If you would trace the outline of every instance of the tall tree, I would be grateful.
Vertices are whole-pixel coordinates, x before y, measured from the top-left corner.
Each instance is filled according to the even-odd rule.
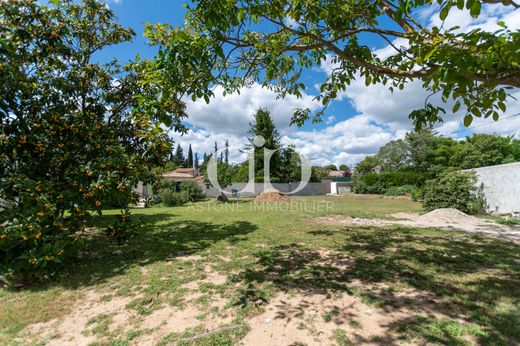
[[[192,147],[190,143],[186,160],[186,165],[188,168],[192,168],[194,167],[193,154]]]
[[[225,144],[224,159],[224,161],[227,165],[229,162],[229,143],[228,139],[226,139]]]
[[[0,203],[9,205],[0,207],[0,272],[18,275],[46,270],[53,274],[67,256],[72,256],[80,243],[91,212],[101,212],[105,206],[118,206],[123,211],[109,230],[109,236],[121,241],[130,229],[128,204],[133,200],[132,188],[140,181],[149,181],[153,178],[150,168],[163,163],[170,149],[170,143],[162,125],[183,131],[181,120],[185,115],[183,104],[176,99],[176,93],[167,93],[159,100],[156,95],[160,92],[155,85],[144,80],[138,62],[122,67],[117,62],[99,63],[93,58],[104,48],[131,40],[134,32],[117,24],[113,12],[103,3],[93,0],[74,1],[70,0],[52,1],[46,6],[35,0],[0,1],[0,137]]]
[[[493,11],[513,12],[519,6],[517,1],[477,0],[367,0],[353,1],[279,0],[265,1],[249,0],[237,1],[219,0],[211,1],[195,0],[186,13],[185,26],[173,28],[162,24],[148,27],[146,33],[151,43],[160,46],[161,52],[157,58],[171,75],[181,74],[181,66],[197,66],[198,70],[190,75],[190,79],[198,83],[189,90],[194,97],[205,98],[208,103],[215,85],[220,85],[229,93],[238,90],[252,81],[271,86],[282,96],[289,94],[300,96],[304,88],[305,70],[321,67],[325,61],[332,67],[329,74],[321,82],[318,100],[326,106],[357,79],[363,79],[366,85],[378,84],[401,89],[408,83],[418,79],[429,93],[440,93],[443,100],[453,99],[454,111],[460,108],[466,112],[465,125],[469,126],[475,116],[497,119],[506,108],[509,87],[520,87],[519,29],[508,29],[504,23],[498,23],[502,28],[492,33],[479,29],[465,31],[448,25],[447,17],[450,11],[458,9],[475,18],[480,17],[482,5],[494,7]],[[411,113],[416,124],[439,120],[438,108],[428,104],[423,111]],[[439,4],[440,11],[434,15],[441,18],[442,26],[428,27],[420,16],[425,10],[429,11],[435,4]],[[313,115],[309,109],[297,109],[292,121],[300,125],[310,117],[317,121],[322,114],[321,110]],[[388,44],[388,49],[376,51],[371,49],[366,37],[383,38]]]
[[[185,160],[183,149],[180,144],[181,143],[178,143],[174,154],[174,161],[177,167],[184,167],[186,163],[186,158]]]
[[[248,132],[250,136],[248,139],[249,143],[245,149],[254,151],[255,173],[255,180],[262,181],[264,174],[264,148],[274,150],[281,148],[280,141],[280,137],[278,132],[268,110],[260,107],[254,115],[254,121],[250,124],[250,128]],[[276,152],[270,159],[270,174],[272,182],[279,180],[281,175],[280,170],[280,153]],[[257,136],[261,136],[265,142],[262,147],[256,146],[254,142]]]
[[[377,155],[377,159],[379,160],[382,170],[388,171],[392,171],[401,170],[409,166],[411,162],[410,151],[410,146],[408,142],[404,140],[400,139],[398,140],[392,141],[381,147]]]

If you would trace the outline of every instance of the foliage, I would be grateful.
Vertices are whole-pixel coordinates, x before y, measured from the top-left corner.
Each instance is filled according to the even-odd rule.
[[[156,203],[162,203],[168,206],[174,206],[181,205],[189,201],[195,201],[201,199],[203,196],[203,191],[197,182],[188,180],[180,182],[176,181],[162,179],[164,180],[159,181],[154,185],[154,189],[156,197]]]
[[[194,166],[194,160],[192,148],[190,143],[186,160],[186,167],[191,168],[195,167]]]
[[[411,185],[404,185],[402,186],[392,186],[386,189],[385,194],[385,196],[398,196],[411,195],[414,191],[416,189],[415,186]]]
[[[184,156],[183,149],[179,143],[177,146],[173,155],[173,161],[176,167],[184,167],[186,164],[186,159]]]
[[[476,185],[476,177],[474,173],[449,170],[441,174],[435,179],[427,182],[422,193],[422,197],[423,207],[427,210],[432,210],[440,208],[454,208],[469,214],[477,214],[485,210],[485,201],[479,189]]]
[[[454,154],[453,161],[457,162],[457,166],[465,169],[502,164],[520,161],[520,141],[512,139],[511,137],[503,137],[495,135],[479,134],[474,134],[473,136],[466,138],[463,145]]]
[[[180,191],[186,192],[190,197],[191,201],[192,200],[200,199],[203,195],[203,193],[202,189],[199,184],[194,181],[188,180],[180,182]]]
[[[338,170],[337,166],[333,164],[328,164],[330,165],[327,165],[323,168],[326,168],[328,170]]]
[[[190,84],[186,92],[194,98],[203,98],[209,103],[215,85],[221,85],[226,93],[232,93],[253,82],[270,87],[283,97],[289,94],[300,96],[305,88],[303,71],[323,66],[325,60],[332,68],[320,85],[320,94],[316,97],[325,107],[358,78],[368,86],[374,84],[388,85],[388,89],[402,88],[412,80],[420,80],[424,89],[432,93],[440,93],[443,101],[454,100],[453,113],[462,108],[466,113],[464,124],[469,127],[474,117],[497,118],[505,111],[509,88],[520,86],[520,77],[518,73],[520,40],[519,30],[508,28],[500,21],[500,30],[490,33],[477,28],[466,31],[453,27],[445,27],[447,15],[454,7],[478,19],[483,3],[492,3],[502,11],[513,11],[517,4],[512,1],[445,0],[353,1],[348,2],[307,0],[239,1],[220,0],[210,1],[198,0],[189,4],[184,27],[173,27],[163,24],[149,25],[145,31],[151,43],[160,49],[155,61],[169,72],[163,75],[166,84],[185,76],[197,84]],[[419,127],[423,124],[439,120],[439,109],[428,104],[423,111],[419,110],[413,114],[414,123]],[[422,25],[421,13],[435,5],[439,3],[442,26],[427,27]],[[394,54],[380,55],[365,43],[367,36],[384,37]],[[292,122],[300,125],[310,118],[318,122],[324,110],[313,114],[309,109],[296,109]]]
[[[318,166],[312,166],[311,169],[311,182],[319,182],[323,179],[327,178],[328,176],[329,170],[325,168]]]
[[[158,99],[156,85],[143,80],[139,63],[131,64],[123,68],[115,61],[103,63],[92,63],[92,57],[105,47],[131,40],[133,31],[116,24],[111,10],[103,4],[95,0],[73,1],[52,1],[49,8],[34,1],[12,1],[0,2],[0,165],[0,201],[5,204],[0,212],[0,248],[2,260],[2,271],[17,277],[55,273],[65,259],[73,255],[80,243],[91,212],[100,212],[106,206],[116,200],[127,216],[127,205],[136,199],[131,190],[140,181],[150,181],[152,177],[148,167],[161,163],[170,146],[168,138],[161,127],[162,122],[181,130],[180,119],[185,116],[183,104],[176,102],[175,93]],[[124,239],[124,227],[119,227],[114,237]]]
[[[414,172],[386,172],[381,174],[373,173],[369,173],[362,175],[356,175],[353,180],[354,184],[353,187],[355,192],[358,193],[384,194],[390,187],[399,187],[407,185],[418,186],[423,186],[427,180],[432,176],[426,173]]]
[[[226,163],[215,158],[215,164],[216,172],[216,177],[219,185],[221,189],[224,189],[232,184],[233,180],[236,175],[237,171],[237,167],[231,164]],[[208,168],[204,173],[204,182],[207,184],[213,184],[210,180],[210,176],[211,160]],[[224,196],[224,192],[221,191],[221,195]]]
[[[293,182],[297,182],[301,181],[302,165],[301,160],[299,154],[295,151],[293,146],[283,147],[280,151],[280,165],[278,170],[279,172],[279,181],[283,183]]]
[[[355,170],[355,175],[360,175],[368,173],[374,173],[374,172],[378,166],[379,168],[380,164],[379,159],[375,156],[366,156],[363,160],[356,165]]]
[[[402,170],[409,166],[411,159],[409,154],[410,150],[409,144],[407,141],[399,139],[399,140],[392,141],[380,148],[378,153],[376,157],[379,165],[383,171],[391,171]]]
[[[160,202],[169,207],[174,206],[179,206],[190,201],[191,199],[190,195],[185,191],[175,191],[171,189],[167,188],[160,190],[158,195]]]
[[[270,178],[272,182],[280,182],[281,175],[280,152],[278,151],[281,147],[280,140],[280,136],[272,119],[270,113],[267,109],[259,108],[254,116],[254,120],[250,125],[248,143],[246,150],[254,152],[255,182],[263,182],[264,178],[264,159],[265,149],[277,150],[270,158],[269,173],[270,171]],[[260,136],[264,138],[265,142],[264,146],[255,146],[254,141],[256,136]]]
[[[372,173],[378,166],[382,172],[405,171],[411,171],[428,173],[434,176],[450,168],[457,168],[466,169],[520,161],[520,141],[509,137],[502,137],[498,135],[476,134],[461,141],[457,141],[451,138],[440,136],[431,129],[424,129],[420,131],[407,133],[404,139],[392,141],[383,146],[375,156],[370,156],[361,161],[356,168],[356,174]]]

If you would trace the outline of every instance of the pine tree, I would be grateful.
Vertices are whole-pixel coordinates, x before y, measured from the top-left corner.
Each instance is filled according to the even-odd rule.
[[[193,163],[194,165],[193,158],[193,154],[191,144],[189,146],[188,155],[186,161],[186,166],[189,168],[193,168]]]
[[[180,144],[181,143],[179,143],[176,148],[174,156],[174,161],[177,167],[181,167],[185,165],[186,161],[184,157],[183,150]]]
[[[252,136],[248,139],[250,143],[246,148],[246,149],[254,151],[255,159],[255,176],[259,179],[254,179],[260,181],[263,179],[264,171],[264,148],[275,150],[281,148],[280,140],[280,136],[277,130],[268,110],[260,107],[256,112],[254,121],[250,125],[250,130],[247,132]],[[280,153],[276,152],[271,156],[270,163],[270,181],[275,182],[280,181],[282,173],[280,171]],[[253,145],[255,136],[262,136],[265,140],[264,146],[260,148]]]

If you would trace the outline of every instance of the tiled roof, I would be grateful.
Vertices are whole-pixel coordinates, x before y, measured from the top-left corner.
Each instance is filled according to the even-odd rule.
[[[180,173],[175,171],[171,171],[173,172],[168,172],[161,174],[162,177],[171,178],[185,178],[183,179],[190,178],[194,178],[193,174]]]
[[[203,177],[199,175],[198,171],[192,168],[179,168],[175,170],[170,172],[166,172],[161,174],[161,177],[166,178],[177,179],[181,180],[186,179],[198,181],[203,181],[204,179]]]

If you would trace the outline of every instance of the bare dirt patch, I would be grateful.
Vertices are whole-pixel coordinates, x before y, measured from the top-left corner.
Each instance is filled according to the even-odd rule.
[[[388,310],[365,304],[360,297],[343,294],[339,298],[329,294],[318,294],[305,292],[291,293],[284,292],[273,298],[265,308],[265,312],[247,321],[252,329],[241,342],[240,345],[294,345],[298,344],[313,345],[335,344],[334,340],[336,331],[341,328],[352,344],[377,345],[373,340],[384,340],[386,344],[406,344],[397,340],[388,330],[393,326],[412,315],[412,310],[404,308],[399,308]]]
[[[391,220],[383,220],[352,218],[347,216],[334,215],[316,218],[317,222],[323,222],[336,224],[364,226],[369,227],[373,226],[378,227],[382,227],[392,225],[400,225],[412,227],[450,229],[482,234],[510,241],[520,242],[520,227],[515,227],[498,224],[496,222],[477,218],[466,214],[456,209],[448,208],[443,209],[438,209],[423,215],[411,213],[397,213],[390,215],[393,219]]]
[[[89,330],[89,326],[95,324],[91,322],[101,316],[105,316],[107,320],[112,321],[112,318],[116,317],[116,323],[122,325],[126,323],[130,317],[131,313],[124,308],[134,297],[114,297],[107,301],[103,300],[104,294],[94,290],[86,290],[81,298],[76,301],[75,306],[70,314],[60,319],[53,319],[47,322],[29,325],[21,334],[24,341],[45,342],[46,345],[89,345],[97,340],[97,336]]]

